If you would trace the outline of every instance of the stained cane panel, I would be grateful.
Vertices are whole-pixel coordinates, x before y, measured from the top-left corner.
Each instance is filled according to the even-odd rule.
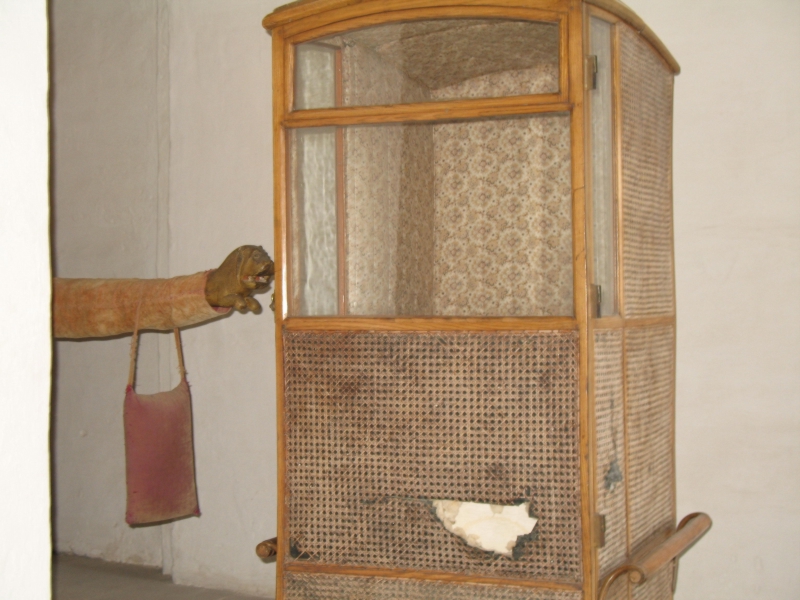
[[[630,27],[619,25],[620,41],[622,180],[624,312],[628,318],[674,314],[672,230],[672,119],[673,75],[650,46]]]
[[[638,586],[634,586],[632,596],[633,600],[672,600],[673,596],[672,584],[673,582],[673,565],[671,562],[654,574],[645,582]]]
[[[674,453],[673,442],[674,420],[674,327],[628,329],[625,333],[627,404],[629,512],[631,543],[631,551],[658,531],[675,525],[674,486]]]
[[[605,516],[605,545],[598,550],[599,571],[603,574],[623,563],[627,555],[627,536],[626,495],[625,488],[627,484],[624,433],[622,330],[595,331],[594,352],[595,373],[594,378],[595,413],[597,455],[595,465],[596,512]]]
[[[340,575],[287,573],[285,580],[286,585],[285,596],[286,600],[355,600],[383,598],[397,600],[578,600],[583,600],[583,593],[575,591],[560,591],[503,586],[486,584],[464,583]]]
[[[500,333],[324,333],[286,332],[284,336],[287,505],[289,524],[289,548],[285,560],[344,565],[418,569],[492,576],[553,579],[569,582],[581,581],[577,333],[573,332]],[[517,544],[514,559],[474,548],[444,529],[435,516],[431,501],[439,499],[510,505],[523,499],[531,503],[530,513],[539,520],[532,534]]]

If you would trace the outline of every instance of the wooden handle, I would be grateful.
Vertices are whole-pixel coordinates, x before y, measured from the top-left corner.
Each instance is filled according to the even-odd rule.
[[[633,558],[610,573],[602,582],[598,596],[598,600],[604,600],[608,591],[613,583],[624,574],[628,574],[629,580],[637,585],[643,583],[652,575],[671,561],[676,560],[692,547],[710,528],[712,524],[710,517],[704,513],[694,513],[685,517],[674,532],[661,543],[642,556]]]
[[[263,560],[266,560],[276,556],[278,552],[278,546],[277,537],[260,542],[256,547],[256,555]]]

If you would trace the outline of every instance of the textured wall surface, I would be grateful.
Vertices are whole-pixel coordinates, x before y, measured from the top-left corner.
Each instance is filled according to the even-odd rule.
[[[736,4],[642,1],[631,4],[673,51],[683,70],[675,80],[674,159],[675,268],[677,289],[677,379],[676,452],[678,517],[700,510],[710,513],[715,523],[710,533],[681,560],[676,600],[796,598],[800,592],[800,578],[793,566],[800,556],[796,540],[800,531],[800,482],[784,474],[800,470],[800,409],[796,401],[800,385],[800,321],[794,308],[800,289],[800,201],[800,154],[798,114],[783,98],[795,97],[800,90],[797,80],[783,77],[784,70],[796,71],[800,62],[800,6],[792,2],[744,2]],[[669,273],[669,262],[636,265],[634,314],[668,313],[672,307],[648,280],[655,272]],[[664,204],[651,195],[633,224],[645,244],[664,246],[664,232],[648,230],[652,212],[664,214]],[[636,467],[638,481],[662,487],[669,464],[657,461]],[[665,570],[633,596],[637,598],[668,597],[670,574]],[[661,340],[661,358],[638,355],[639,368],[658,371],[670,354],[668,341]],[[631,518],[638,520],[648,511],[666,513],[665,507],[649,503],[643,494]],[[663,404],[664,385],[646,389],[657,404]],[[655,427],[650,434],[653,445],[665,446],[664,432]],[[633,186],[645,190],[653,182],[639,181]],[[760,108],[768,88],[770,108]],[[653,81],[649,87],[652,92],[665,83]],[[637,420],[652,418],[639,409]]]
[[[676,600],[788,600],[800,596],[800,573],[795,567],[800,557],[800,479],[787,474],[800,472],[800,315],[796,309],[800,287],[800,116],[791,99],[800,96],[800,80],[785,74],[800,71],[800,4],[791,0],[716,2],[637,0],[629,3],[669,47],[683,67],[675,81],[674,197],[677,304],[677,479],[678,515],[704,510],[715,520],[711,532],[681,560]]]
[[[157,81],[158,55],[157,4],[155,0],[130,3],[85,0],[76,2],[57,1],[51,4],[53,104],[53,234],[55,275],[63,277],[155,277],[157,273],[159,134],[164,132],[164,122],[159,122]],[[161,527],[131,529],[124,523],[125,495],[123,434],[121,409],[126,382],[130,337],[106,340],[60,341],[56,343],[53,397],[54,437],[54,535],[57,550],[139,564],[161,565]],[[157,334],[142,335],[137,383],[142,393],[155,392],[159,386]]]
[[[51,557],[48,455],[49,400],[51,356],[50,323],[50,248],[48,238],[48,116],[47,7],[44,1],[13,0],[3,2],[0,21],[0,186],[0,275],[6,292],[9,284],[25,286],[25,297],[5,292],[0,299],[0,382],[0,478],[3,488],[0,501],[0,598],[50,599],[50,563]]]
[[[261,244],[272,254],[270,106],[270,42],[259,21],[269,8],[260,3],[193,2],[191,6],[166,1],[108,2],[78,1],[53,4],[55,254],[57,273],[62,276],[135,277],[191,273],[217,265],[233,248],[246,243]],[[269,309],[263,315],[236,315],[183,333],[185,360],[192,391],[198,492],[202,516],[169,525],[131,529],[124,523],[125,491],[121,408],[127,373],[129,338],[59,343],[57,384],[54,397],[56,545],[59,550],[118,561],[160,565],[179,582],[271,595],[274,587],[274,567],[262,564],[253,551],[257,542],[275,535],[275,470],[274,441],[274,329]],[[163,349],[158,335],[148,334],[140,349],[138,385],[144,393],[169,388],[177,382],[174,349],[169,341]]]
[[[242,244],[260,244],[273,254],[271,108],[271,40],[259,22],[274,4],[255,1],[202,0],[189,3],[171,2],[170,63],[170,192],[169,196],[170,268],[174,273],[191,272],[217,264],[229,251]],[[201,517],[174,523],[171,535],[173,575],[176,582],[272,595],[274,587],[274,565],[264,565],[253,552],[257,542],[276,536],[275,374],[274,323],[267,293],[259,296],[265,310],[259,315],[239,314],[184,332],[186,366],[193,396],[197,477]]]

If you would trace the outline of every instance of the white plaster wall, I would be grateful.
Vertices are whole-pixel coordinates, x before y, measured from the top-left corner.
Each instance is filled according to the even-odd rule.
[[[259,22],[272,7],[269,2],[250,0],[197,0],[171,3],[170,62],[171,98],[170,261],[174,273],[191,272],[217,264],[225,254],[242,243],[261,244],[272,255],[271,40]],[[185,331],[184,336],[188,382],[192,385],[197,475],[201,517],[177,522],[172,526],[173,576],[176,582],[227,588],[272,596],[274,592],[274,565],[264,565],[253,553],[256,543],[276,535],[275,356],[273,314],[268,308],[269,294],[259,296],[266,311],[260,315],[240,314]]]
[[[259,21],[270,8],[257,3],[78,0],[55,0],[50,11],[53,25],[55,254],[58,275],[68,277],[148,277],[190,273],[215,266],[234,248],[244,243],[262,244],[272,253],[271,184],[270,40]],[[274,330],[271,311],[264,315],[237,315],[184,333],[185,357],[194,399],[196,466],[202,517],[164,526],[130,529],[124,522],[125,489],[121,402],[127,373],[129,336],[111,340],[58,342],[55,395],[55,537],[58,550],[123,562],[162,565],[178,582],[273,595],[275,566],[265,566],[253,553],[257,542],[275,535]],[[145,392],[174,385],[174,347],[146,333],[139,353],[138,388]]]
[[[4,282],[0,302],[0,483],[0,598],[50,599],[49,468],[48,433],[51,354],[50,331],[50,285],[48,179],[48,125],[47,104],[48,82],[46,3],[42,0],[3,0],[0,4],[0,255],[0,281]]]
[[[157,78],[157,0],[56,0],[51,2],[53,105],[53,233],[55,272],[60,277],[155,277],[157,269],[159,137]],[[140,564],[162,565],[160,527],[131,528],[124,522],[125,494],[122,404],[127,377],[130,335],[108,340],[60,341],[56,343],[53,401],[54,425],[54,540],[58,551]],[[153,392],[159,385],[157,333],[142,335],[137,382],[139,391]]]
[[[698,510],[708,512],[715,521],[711,532],[682,559],[676,600],[793,600],[800,597],[800,346],[800,110],[800,4],[795,0],[629,0],[629,5],[651,26],[680,62],[683,72],[676,78],[674,170],[678,334],[677,365],[677,481],[679,515]]]

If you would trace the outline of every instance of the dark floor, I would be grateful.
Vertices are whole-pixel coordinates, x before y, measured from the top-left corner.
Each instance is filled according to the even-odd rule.
[[[67,555],[58,555],[53,561],[53,600],[262,600],[261,597],[243,595],[225,591],[177,585],[172,583],[170,577],[162,574],[160,569],[105,562],[101,560]]]

